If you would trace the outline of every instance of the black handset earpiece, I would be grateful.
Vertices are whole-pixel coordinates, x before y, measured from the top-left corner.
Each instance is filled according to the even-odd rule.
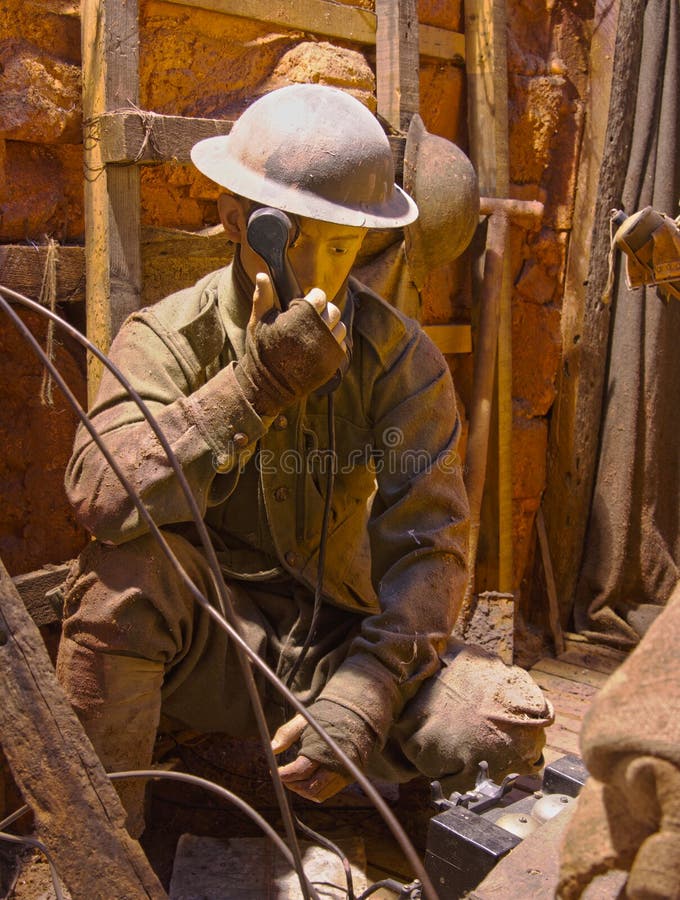
[[[297,237],[297,227],[285,212],[272,207],[262,207],[255,210],[248,219],[246,234],[249,245],[266,263],[282,310],[286,310],[292,300],[303,296],[301,290],[287,256],[288,250]],[[349,354],[347,353],[343,365],[327,383],[315,391],[316,396],[324,396],[336,390],[349,366]]]
[[[297,235],[297,228],[291,220],[283,211],[269,207],[263,207],[254,211],[249,217],[247,227],[247,239],[250,246],[266,263],[282,310],[285,310],[293,299],[302,297],[302,293],[287,256],[289,247]]]

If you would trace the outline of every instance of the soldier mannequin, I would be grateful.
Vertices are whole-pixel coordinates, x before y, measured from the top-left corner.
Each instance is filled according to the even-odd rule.
[[[236,249],[235,263],[128,319],[112,346],[111,357],[146,399],[177,454],[211,532],[246,641],[284,678],[291,672],[309,629],[318,562],[324,484],[312,462],[328,445],[324,398],[317,394],[349,357],[349,366],[335,394],[337,467],[320,617],[310,651],[292,682],[294,691],[354,761],[369,774],[402,782],[421,772],[453,789],[472,785],[479,760],[486,759],[497,778],[509,771],[530,771],[538,764],[552,710],[526,673],[449,637],[466,583],[467,506],[456,448],[460,430],[447,363],[418,326],[349,276],[367,228],[405,226],[418,215],[414,202],[395,185],[390,145],[373,116],[348,94],[322,86],[296,85],[266,95],[247,109],[228,137],[203,140],[191,154],[198,168],[229,191],[219,198],[219,216]],[[230,641],[192,601],[93,443],[80,431],[66,476],[67,491],[81,521],[97,539],[85,549],[69,577],[57,674],[108,770],[148,767],[161,712],[184,727],[240,735],[253,734],[253,721]],[[216,594],[173,472],[140,413],[110,376],[105,375],[91,416],[191,578],[210,600]],[[290,717],[270,688],[260,685],[276,753],[300,741],[297,758],[279,770],[289,789],[321,802],[348,784],[347,774],[300,716]],[[246,224],[254,203],[287,211],[297,230],[288,255],[303,296],[281,312],[263,261],[246,241]],[[143,830],[140,787],[133,782],[120,788],[132,833]]]

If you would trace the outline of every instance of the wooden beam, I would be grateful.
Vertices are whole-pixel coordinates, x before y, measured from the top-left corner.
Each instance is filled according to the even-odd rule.
[[[471,353],[472,347],[471,326],[466,324],[445,324],[441,325],[435,325],[423,326],[423,329],[443,354],[456,354]]]
[[[0,245],[0,283],[8,288],[27,295],[36,301],[40,296],[48,247],[36,245]],[[83,247],[75,246],[58,246],[56,268],[57,274],[57,302],[73,302],[85,300],[85,251]]]
[[[420,55],[450,62],[461,66],[465,64],[466,50],[466,40],[464,34],[437,27],[421,24],[419,26],[419,49]]]
[[[233,16],[247,18],[283,27],[371,46],[376,44],[376,15],[368,10],[338,3],[331,0],[294,0],[285,5],[277,5],[268,0],[171,0],[171,2]],[[424,56],[463,66],[466,56],[466,43],[464,34],[435,26],[419,25],[419,53]]]
[[[58,684],[42,640],[4,566],[0,560],[0,681],[3,686],[3,699],[0,705],[0,733],[4,750],[15,780],[25,800],[34,811],[38,836],[51,853],[57,868],[73,897],[91,900],[126,900],[130,898],[166,898],[165,893],[136,841],[132,840],[124,829],[125,812],[76,716]]]
[[[103,162],[110,164],[154,163],[163,161],[190,162],[190,149],[198,141],[209,137],[228,134],[233,124],[232,120],[207,119],[160,115],[151,111],[127,111],[106,113],[99,117],[99,129]]]
[[[590,54],[591,81],[599,87],[589,95],[567,264],[562,311],[563,362],[558,372],[557,395],[550,422],[547,485],[543,500],[547,533],[553,552],[553,567],[563,627],[569,622],[579,574],[594,481],[599,438],[610,324],[610,307],[601,302],[608,276],[610,240],[608,211],[619,204],[634,126],[635,85],[630,82],[639,67],[644,0],[623,0],[615,4],[599,0],[591,23],[592,35]]]
[[[419,111],[419,30],[417,0],[376,0],[375,5],[377,19],[376,42],[376,69],[378,113],[397,131],[406,132],[413,115]]]
[[[70,570],[70,563],[60,565],[48,565],[39,570],[14,577],[12,581],[34,623],[39,627],[60,622],[62,617],[58,609],[49,600],[46,594],[64,583]]]
[[[228,15],[257,20],[286,28],[364,44],[375,44],[376,15],[368,10],[327,0],[289,0],[276,4],[269,0],[172,0],[180,5],[203,9]]]
[[[85,168],[85,207],[88,337],[105,352],[125,317],[139,307],[141,291],[140,213],[140,172],[137,166],[107,166],[99,131],[99,118],[103,113],[139,103],[139,40],[137,0],[87,0],[82,10],[83,101]],[[100,366],[91,356],[88,361],[88,390],[91,401],[94,397],[100,376]]]
[[[468,95],[468,126],[470,141],[470,155],[477,172],[481,195],[504,198],[508,196],[509,178],[508,122],[507,103],[507,49],[502,0],[466,0],[465,10],[466,72]]]
[[[126,110],[102,114],[98,120],[98,127],[102,158],[106,164],[156,163],[167,161],[185,163],[190,161],[190,150],[194,143],[206,137],[228,134],[233,126],[233,120],[206,119],[189,117],[167,116],[143,110]],[[401,183],[403,174],[403,162],[406,138],[402,135],[388,135],[394,159],[396,179]]]
[[[481,194],[491,197],[506,198],[509,192],[508,92],[507,67],[507,26],[504,0],[465,0],[465,28],[467,52],[468,120],[472,161],[477,171]],[[496,406],[498,423],[498,455],[497,460],[498,482],[497,503],[489,502],[488,494],[482,528],[488,532],[488,547],[497,542],[498,556],[497,590],[506,593],[515,591],[513,564],[512,479],[512,319],[511,312],[512,278],[511,259],[506,247],[502,252],[503,267],[499,296]]]

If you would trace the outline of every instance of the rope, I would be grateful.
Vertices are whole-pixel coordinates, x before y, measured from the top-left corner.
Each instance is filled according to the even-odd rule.
[[[156,157],[161,155],[161,149],[156,142],[154,134],[154,127],[156,120],[164,118],[161,114],[143,110],[131,101],[127,101],[129,105],[112,110],[108,110],[102,113],[85,119],[82,124],[87,128],[85,143],[87,149],[91,149],[93,145],[101,140],[100,129],[101,124],[109,115],[135,111],[139,118],[144,131],[142,141],[134,159],[124,162],[116,163],[117,166],[126,167],[134,166],[142,160],[148,146]],[[106,168],[106,164],[99,166],[92,166],[86,162],[86,176],[89,181],[95,181]],[[94,177],[90,177],[89,173],[94,173]]]

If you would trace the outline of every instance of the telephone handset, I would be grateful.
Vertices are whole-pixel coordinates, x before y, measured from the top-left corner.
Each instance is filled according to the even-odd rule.
[[[296,229],[290,218],[282,211],[267,206],[256,210],[250,215],[247,226],[247,239],[250,246],[266,263],[282,310],[286,310],[292,300],[303,296],[287,255],[288,248],[296,233]]]
[[[282,310],[286,310],[292,300],[303,296],[287,255],[291,243],[296,235],[296,227],[284,211],[268,207],[262,207],[254,211],[249,217],[246,234],[249,245],[266,263]],[[314,393],[318,396],[329,394],[336,390],[349,366],[349,359],[346,354],[346,360],[329,381]]]

